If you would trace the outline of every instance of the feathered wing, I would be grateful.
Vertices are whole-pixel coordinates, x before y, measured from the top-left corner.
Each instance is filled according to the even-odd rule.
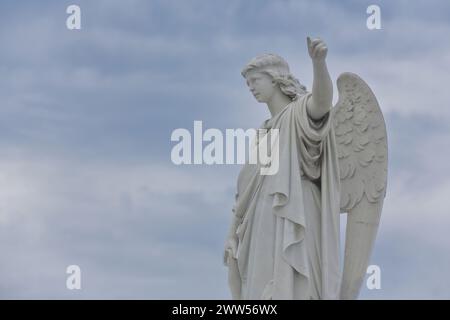
[[[387,137],[384,119],[375,96],[367,84],[357,75],[350,73],[344,73],[339,76],[337,83],[339,94],[339,99],[333,110],[333,117],[340,169],[341,193],[340,211],[348,213],[346,232],[344,266],[340,295],[340,299],[353,299],[357,298],[364,278],[376,236],[386,191],[387,177]]]

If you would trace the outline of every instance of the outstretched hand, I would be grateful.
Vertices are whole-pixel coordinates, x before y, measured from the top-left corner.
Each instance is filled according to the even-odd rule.
[[[307,45],[309,54],[313,61],[321,60],[325,60],[327,53],[328,49],[324,41],[318,38],[312,39],[308,36],[307,39]]]

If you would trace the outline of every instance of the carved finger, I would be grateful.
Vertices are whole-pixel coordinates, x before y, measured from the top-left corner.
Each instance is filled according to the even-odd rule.
[[[311,42],[312,46],[313,51],[315,48],[316,47],[322,43],[323,43],[320,39],[316,39]]]
[[[307,45],[309,54],[312,55],[313,51],[311,38],[308,35],[307,40]]]
[[[317,45],[314,49],[314,55],[316,56],[317,54],[321,54],[325,52],[326,52],[327,48],[325,44],[319,44],[321,45]]]

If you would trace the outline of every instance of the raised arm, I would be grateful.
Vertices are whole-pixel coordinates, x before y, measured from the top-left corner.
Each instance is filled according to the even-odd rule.
[[[307,41],[308,51],[313,63],[313,77],[312,96],[307,103],[307,110],[310,117],[315,120],[319,120],[325,116],[330,110],[332,105],[333,91],[333,86],[327,67],[325,59],[327,54],[328,49],[325,43],[319,38],[311,40],[308,36]]]

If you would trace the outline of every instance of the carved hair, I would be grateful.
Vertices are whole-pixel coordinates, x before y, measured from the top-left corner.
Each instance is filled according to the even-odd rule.
[[[272,77],[274,81],[278,84],[282,92],[292,100],[296,99],[298,95],[302,95],[307,92],[306,87],[300,83],[298,79],[291,74],[287,62],[281,57],[275,54],[263,54],[255,57],[245,66],[241,72],[242,76],[246,79],[247,73],[254,70],[267,74]]]

